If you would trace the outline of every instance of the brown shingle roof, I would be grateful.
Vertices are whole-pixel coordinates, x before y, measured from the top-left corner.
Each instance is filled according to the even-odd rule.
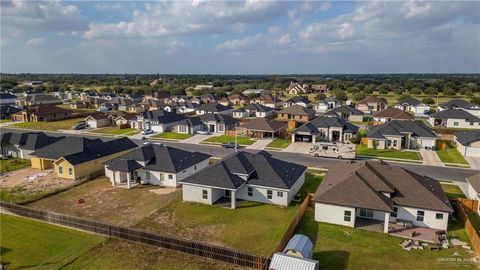
[[[26,110],[36,115],[47,115],[57,113],[68,113],[72,111],[63,108],[52,105],[41,105],[34,107]]]
[[[280,114],[302,115],[315,115],[315,111],[312,109],[303,107],[303,106],[298,105],[294,105],[289,107],[288,107],[278,112]]]
[[[357,104],[361,104],[376,103],[383,103],[387,105],[388,105],[387,101],[385,99],[376,97],[377,96],[369,96],[357,102]]]
[[[412,115],[399,109],[393,107],[389,107],[389,108],[384,109],[386,110],[379,111],[373,114],[373,117],[384,118],[391,118],[397,120],[413,120],[414,118]]]
[[[256,118],[244,123],[244,124],[239,127],[240,128],[251,130],[261,131],[274,132],[286,127],[287,123],[269,119],[265,118]]]

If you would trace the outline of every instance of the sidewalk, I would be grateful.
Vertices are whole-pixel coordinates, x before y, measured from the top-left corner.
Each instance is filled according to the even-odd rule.
[[[421,156],[423,160],[423,164],[425,165],[438,166],[445,166],[440,159],[435,151],[423,149],[420,149],[419,151]]]

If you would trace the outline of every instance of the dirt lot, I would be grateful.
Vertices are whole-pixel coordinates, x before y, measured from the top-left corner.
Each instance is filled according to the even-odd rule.
[[[46,210],[77,216],[124,226],[131,226],[135,224],[145,217],[150,215],[168,203],[178,191],[160,195],[157,195],[149,190],[159,188],[155,186],[143,186],[139,185],[129,190],[125,188],[116,187],[112,187],[110,182],[105,176],[97,179],[87,182],[61,193],[51,196],[30,204],[30,206]],[[81,199],[85,200],[82,204],[77,202]]]
[[[21,169],[0,174],[0,187],[3,189],[11,189],[18,188],[28,192],[39,192],[44,191],[50,189],[54,189],[68,186],[73,185],[74,181],[57,177],[54,175],[52,170],[47,170],[43,171],[29,167]]]

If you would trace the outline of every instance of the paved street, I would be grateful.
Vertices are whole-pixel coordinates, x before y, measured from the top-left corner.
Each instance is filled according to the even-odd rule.
[[[441,180],[446,180],[458,182],[465,182],[465,178],[479,172],[479,170],[460,168],[444,167],[407,163],[389,162],[392,164],[408,169],[417,173]],[[340,163],[346,163],[347,161],[343,160],[315,157],[303,154],[275,151],[270,152],[273,156],[287,161],[294,162],[308,166],[314,167],[327,168]],[[234,149],[226,149],[215,145],[193,144],[187,144],[182,141],[178,142],[163,142],[167,145],[173,146],[182,149],[201,152],[217,157],[221,158],[230,154],[234,153]],[[113,139],[110,137],[106,137],[82,134],[74,134],[73,136],[81,136],[91,138],[101,138],[107,140]],[[9,128],[2,128],[0,132],[26,132],[23,130],[17,130]],[[58,132],[44,132],[47,134],[55,136],[65,135]],[[246,149],[242,148],[242,150],[250,152],[258,152],[259,150]],[[133,140],[140,145],[145,141],[137,140]]]

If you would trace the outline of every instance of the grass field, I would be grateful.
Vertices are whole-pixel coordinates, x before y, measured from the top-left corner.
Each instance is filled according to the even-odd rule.
[[[8,158],[10,159],[1,159],[0,162],[0,173],[4,173],[6,172],[15,170],[29,166],[30,166],[30,160],[26,159],[12,158]]]
[[[0,124],[3,123],[7,123],[12,121],[12,119],[0,119]]]
[[[314,243],[313,259],[319,260],[322,269],[438,269],[446,269],[445,265],[437,262],[437,258],[450,258],[455,251],[467,258],[473,257],[466,250],[459,247],[451,248],[438,251],[420,250],[405,251],[399,245],[403,239],[381,233],[361,230],[348,227],[316,222],[314,219],[314,212],[311,206],[305,214],[301,222],[297,228],[296,233],[306,234]],[[449,229],[450,234],[456,236],[463,241],[469,242],[465,231],[460,224],[451,223]],[[476,269],[474,265],[461,265],[462,269]],[[350,237],[346,232],[351,233]]]
[[[279,138],[275,138],[272,142],[267,145],[267,147],[276,148],[285,148],[291,143],[291,139],[287,138],[288,139]]]
[[[23,189],[25,188],[18,187],[12,188],[7,189],[1,188],[0,191],[0,201],[8,202],[13,203],[17,203],[19,204],[32,201],[46,196],[50,194],[58,191],[65,188],[54,188],[41,191],[30,191]]]
[[[113,126],[111,127],[106,127],[97,129],[92,131],[92,133],[108,134],[113,135],[121,135],[133,133],[133,132],[138,131],[137,133],[139,133],[140,132],[136,129],[130,128],[121,129],[117,127],[113,127]]]
[[[466,198],[465,194],[462,192],[458,185],[446,183],[441,183],[441,186],[447,197],[452,199],[457,198]]]
[[[153,136],[150,137],[153,138],[170,139],[177,140],[183,140],[191,137],[195,135],[191,134],[185,134],[173,132],[162,132],[164,133],[157,134]]]
[[[203,142],[210,143],[221,144],[225,143],[234,142],[235,140],[235,136],[234,136],[220,135],[222,136],[217,136],[211,137],[203,141]],[[250,145],[254,143],[254,141],[246,137],[242,136],[237,136],[237,143],[240,145]]]
[[[408,151],[403,151],[391,149],[370,149],[365,145],[357,145],[356,150],[356,154],[359,155],[369,156],[376,157],[395,158],[399,159],[420,160],[421,160],[420,156],[418,152]]]
[[[71,130],[73,126],[77,124],[79,122],[84,120],[84,118],[73,118],[71,119],[48,122],[26,122],[16,123],[9,126],[9,127],[13,127],[26,129],[43,130],[48,131],[67,130]]]
[[[2,227],[0,231],[1,239],[1,264],[8,269],[59,269],[71,263],[105,240],[105,237],[95,235],[26,219],[9,215],[1,214],[0,216]]]
[[[442,141],[446,143],[446,149],[440,150],[441,149],[436,150],[436,152],[441,161],[445,163],[449,163],[466,164],[468,165],[468,163],[465,159],[458,151],[452,141]]]

